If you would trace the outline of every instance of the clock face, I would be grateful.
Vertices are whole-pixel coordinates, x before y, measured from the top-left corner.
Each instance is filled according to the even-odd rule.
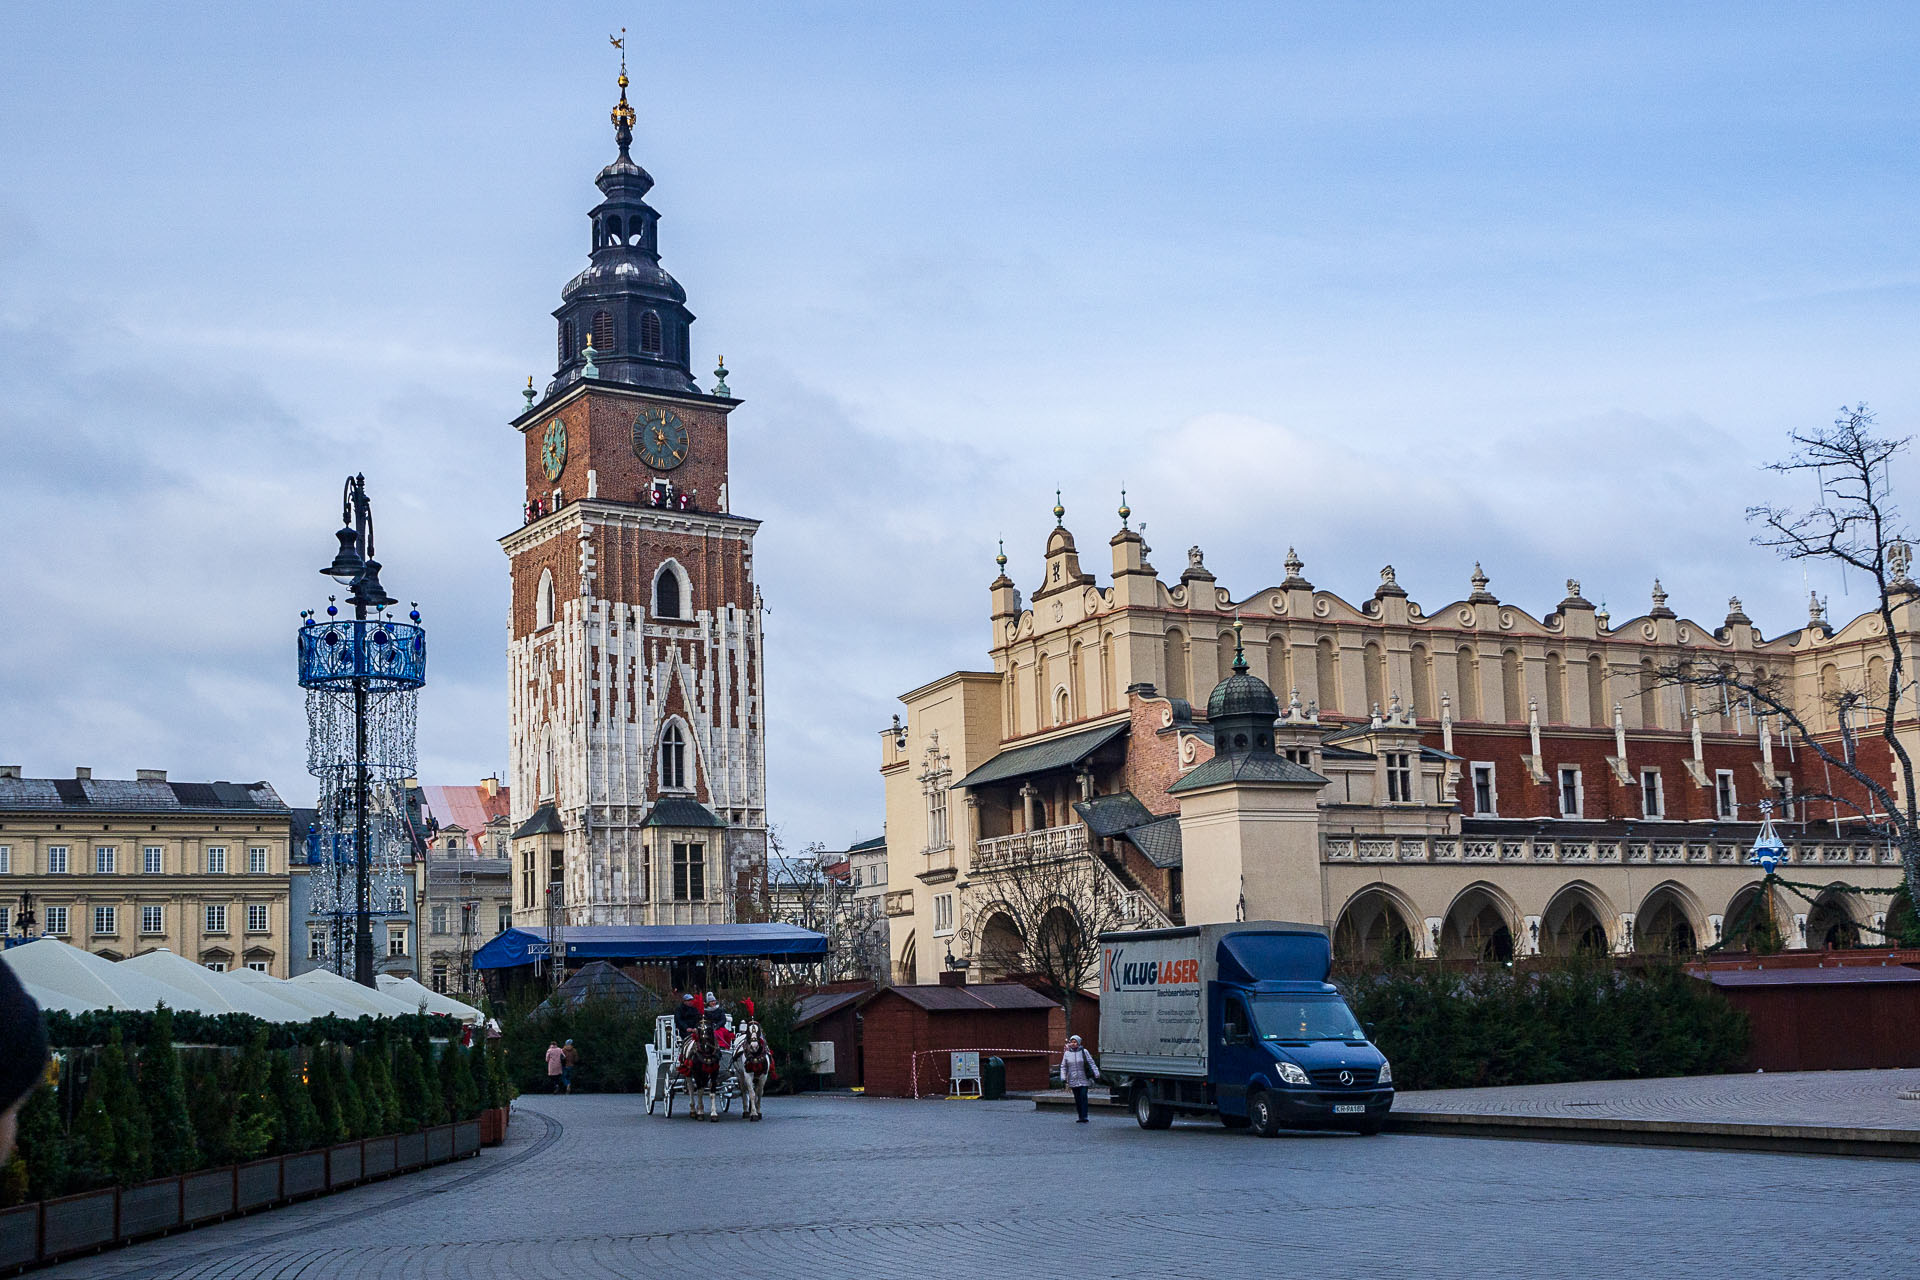
[[[672,410],[661,407],[651,407],[640,412],[633,426],[634,449],[639,458],[656,470],[669,471],[681,465],[688,456],[688,435],[684,423]]]
[[[541,460],[543,471],[549,481],[557,480],[563,471],[567,458],[567,433],[565,424],[557,417],[547,427],[542,441]]]

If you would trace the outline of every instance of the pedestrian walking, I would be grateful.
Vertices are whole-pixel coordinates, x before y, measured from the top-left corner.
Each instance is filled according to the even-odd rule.
[[[565,1092],[570,1094],[573,1074],[579,1060],[579,1055],[574,1046],[574,1042],[571,1038],[565,1041],[562,1051],[563,1060],[562,1071]]]
[[[551,1092],[556,1094],[562,1091],[564,1083],[565,1052],[556,1041],[550,1041],[549,1046],[545,1053],[545,1059]]]
[[[1061,1062],[1062,1082],[1071,1090],[1074,1097],[1079,1123],[1087,1123],[1089,1118],[1089,1089],[1092,1082],[1101,1078],[1097,1064],[1090,1052],[1085,1049],[1080,1036],[1072,1035],[1067,1039]]]
[[[13,1149],[18,1114],[45,1077],[48,1054],[48,1039],[41,1011],[6,965],[0,965],[0,1166],[4,1165]]]

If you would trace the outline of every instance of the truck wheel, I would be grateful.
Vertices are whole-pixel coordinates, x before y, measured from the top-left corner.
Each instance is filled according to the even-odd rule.
[[[1223,1125],[1230,1130],[1239,1130],[1248,1128],[1251,1122],[1249,1117],[1229,1114],[1221,1111],[1219,1117]]]
[[[1248,1099],[1249,1123],[1254,1133],[1265,1138],[1276,1137],[1280,1126],[1278,1110],[1269,1092],[1262,1088],[1251,1093]]]
[[[1172,1120],[1172,1113],[1170,1108],[1153,1100],[1150,1089],[1143,1085],[1136,1088],[1133,1095],[1132,1107],[1136,1121],[1142,1129],[1157,1130],[1170,1128]]]

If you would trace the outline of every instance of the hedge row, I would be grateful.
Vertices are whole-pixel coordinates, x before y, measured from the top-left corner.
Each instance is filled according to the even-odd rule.
[[[174,1043],[244,1048],[263,1029],[269,1050],[329,1043],[350,1048],[396,1035],[448,1038],[458,1035],[462,1025],[448,1015],[419,1013],[380,1018],[365,1015],[352,1019],[329,1015],[298,1024],[269,1023],[250,1014],[230,1013],[214,1015],[184,1010],[162,1010],[169,1017]],[[50,1044],[55,1048],[104,1046],[115,1029],[127,1043],[147,1043],[157,1012],[140,1011],[96,1011],[80,1014],[49,1010],[45,1015]]]
[[[18,1151],[0,1171],[0,1207],[281,1154],[291,1154],[351,1139],[406,1132],[474,1116],[483,1108],[505,1105],[513,1093],[500,1052],[463,1048],[455,1038],[438,1045],[427,1034],[437,1026],[426,1019],[368,1020],[365,1036],[341,1042],[304,1042],[274,1047],[268,1024],[256,1021],[238,1048],[180,1047],[171,1010],[152,1013],[86,1014],[88,1040],[98,1030],[99,1048],[68,1046],[60,1056],[58,1081],[38,1088],[20,1114]],[[140,1031],[137,1052],[128,1049],[134,1028]]]
[[[1556,965],[1459,971],[1427,962],[1344,976],[1339,982],[1358,1019],[1373,1027],[1373,1039],[1392,1063],[1396,1088],[1411,1090],[1719,1073],[1738,1069],[1748,1046],[1748,1020],[1715,991],[1673,963],[1619,970],[1603,959],[1574,959]]]

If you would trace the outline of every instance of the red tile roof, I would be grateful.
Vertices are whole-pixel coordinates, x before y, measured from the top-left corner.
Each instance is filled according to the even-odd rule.
[[[425,808],[442,828],[458,825],[465,830],[469,843],[475,852],[481,852],[481,838],[488,821],[509,816],[509,787],[501,785],[491,797],[485,786],[424,786],[420,789]]]

